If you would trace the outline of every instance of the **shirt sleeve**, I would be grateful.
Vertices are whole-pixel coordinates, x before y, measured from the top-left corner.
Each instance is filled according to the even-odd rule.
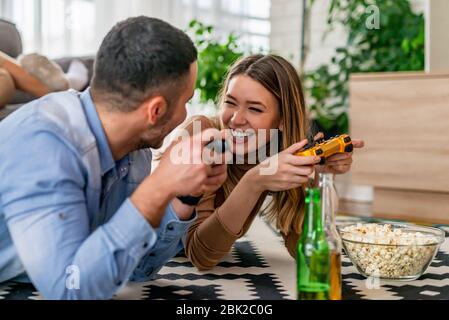
[[[0,169],[0,191],[4,214],[14,245],[30,279],[42,295],[48,299],[110,299],[129,278],[143,256],[155,247],[158,241],[158,234],[133,205],[129,199],[125,201],[109,221],[94,231],[90,229],[89,217],[86,206],[85,191],[87,178],[77,154],[53,133],[43,130],[39,132],[22,133],[1,149],[9,155],[3,157]],[[14,147],[24,144],[29,148]],[[24,143],[31,138],[33,143]],[[169,232],[164,233],[168,238]]]
[[[216,194],[211,194],[206,196],[201,200],[196,209],[198,217],[192,224],[188,231],[185,243],[185,251],[187,256],[194,266],[201,270],[207,270],[216,266],[225,254],[229,252],[237,239],[243,235],[243,230],[238,234],[234,234],[226,228],[219,218],[218,212],[220,208],[215,209],[214,204]]]
[[[160,270],[169,260],[183,249],[183,242],[188,229],[197,217],[195,211],[189,221],[181,221],[174,210],[171,202],[167,209],[160,226],[157,231],[158,235],[158,240],[152,249],[145,254],[134,271],[130,279],[132,281],[140,282],[152,280]]]

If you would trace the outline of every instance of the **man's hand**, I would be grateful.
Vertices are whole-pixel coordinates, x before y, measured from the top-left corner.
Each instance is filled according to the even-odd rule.
[[[156,227],[160,224],[165,208],[171,200],[178,196],[199,196],[205,193],[214,192],[223,184],[227,177],[225,164],[214,165],[213,163],[207,165],[203,160],[203,150],[205,146],[211,140],[205,140],[204,136],[212,135],[210,131],[214,131],[220,135],[219,131],[214,129],[208,129],[202,134],[198,134],[192,137],[184,138],[180,141],[175,142],[167,149],[154,173],[147,177],[136,190],[131,198],[134,204],[153,226]],[[193,208],[182,204],[182,203],[174,199],[173,204],[178,215],[182,219],[188,219],[191,215]]]
[[[198,190],[191,193],[189,195],[197,197],[207,194],[213,193],[221,187],[227,178],[227,168],[224,155],[218,154],[212,151],[205,149],[212,136],[217,138],[218,132],[214,130],[206,130],[202,135],[202,140],[208,142],[201,145],[205,147],[202,150],[202,162],[209,164],[207,167],[207,178],[203,185]],[[181,220],[187,220],[191,218],[194,207],[182,203],[179,199],[175,198],[172,202],[174,210]],[[213,164],[216,162],[220,164]]]
[[[169,176],[172,187],[175,196],[185,196],[189,195],[196,196],[216,191],[222,185],[226,179],[226,165],[220,155],[205,149],[205,146],[210,143],[212,137],[221,137],[222,133],[215,129],[208,129],[190,138],[183,138],[181,141],[173,143],[164,154],[157,169],[158,174],[164,173],[164,176]]]

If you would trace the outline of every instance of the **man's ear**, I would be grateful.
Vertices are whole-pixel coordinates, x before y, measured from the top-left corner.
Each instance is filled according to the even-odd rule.
[[[153,126],[156,125],[159,120],[164,116],[167,111],[168,106],[167,102],[165,98],[161,96],[157,96],[149,99],[144,103],[145,105],[145,111],[147,119],[148,124]]]

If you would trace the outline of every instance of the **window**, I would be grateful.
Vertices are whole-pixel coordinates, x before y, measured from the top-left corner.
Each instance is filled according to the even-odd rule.
[[[0,0],[0,15],[16,23],[22,34],[25,53],[38,52],[53,58],[65,56],[84,55],[94,54],[99,46],[101,40],[109,29],[118,21],[130,16],[134,16],[143,14],[160,18],[166,20],[182,29],[186,28],[190,20],[195,18],[203,22],[214,26],[218,36],[233,32],[240,36],[240,44],[244,50],[268,51],[269,46],[271,0],[120,0]]]
[[[0,7],[2,9],[0,13],[3,17],[16,23],[22,35],[24,48],[25,53],[37,52],[42,53],[52,58],[68,56],[93,54],[96,50],[95,37],[95,3],[91,0],[1,0]]]
[[[183,13],[179,18],[184,20],[182,25],[187,25],[190,19],[195,18],[203,22],[214,26],[218,34],[227,34],[233,31],[240,36],[240,42],[243,48],[247,50],[260,50],[266,52],[269,50],[269,36],[271,31],[270,16],[270,10],[271,0],[181,0],[183,9],[179,11]]]

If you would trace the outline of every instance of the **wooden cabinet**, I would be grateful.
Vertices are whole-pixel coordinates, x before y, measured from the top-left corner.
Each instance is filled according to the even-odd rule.
[[[350,107],[351,135],[365,140],[367,146],[363,149],[354,154],[353,183],[374,186],[373,214],[381,217],[395,217],[413,220],[449,223],[449,72],[438,74],[413,73],[369,74],[352,75],[350,82]]]

